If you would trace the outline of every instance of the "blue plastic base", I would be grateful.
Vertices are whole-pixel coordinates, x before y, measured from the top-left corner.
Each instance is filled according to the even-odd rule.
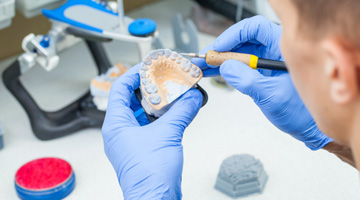
[[[113,12],[109,10],[104,6],[91,0],[68,0],[67,2],[58,8],[53,10],[49,10],[43,9],[42,12],[47,18],[58,21],[66,23],[71,25],[77,27],[96,32],[102,33],[104,31],[96,27],[90,26],[84,23],[71,19],[66,16],[66,10],[74,6],[82,6],[86,8],[90,8],[106,13],[116,16],[118,15],[117,13],[113,13]]]
[[[128,29],[129,33],[135,36],[145,37],[148,36],[154,32],[155,32],[156,28],[156,23],[154,20],[145,18],[143,18],[135,20],[129,25]]]
[[[20,199],[27,200],[60,200],[64,198],[70,194],[73,190],[75,186],[75,176],[73,172],[71,176],[65,183],[54,188],[53,188],[46,190],[28,190],[23,188],[19,186],[15,183],[15,187],[17,194]]]

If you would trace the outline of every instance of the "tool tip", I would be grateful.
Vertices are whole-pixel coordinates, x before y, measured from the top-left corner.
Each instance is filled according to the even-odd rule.
[[[195,58],[205,58],[205,55],[200,55],[196,53],[180,53],[181,55],[190,57]]]

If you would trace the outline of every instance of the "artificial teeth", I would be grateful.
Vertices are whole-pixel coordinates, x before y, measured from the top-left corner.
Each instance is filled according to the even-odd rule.
[[[145,85],[149,84],[151,81],[149,78],[142,78],[142,83]]]
[[[154,94],[150,94],[149,99],[150,103],[154,104],[155,105],[159,104],[161,102],[161,98],[158,94],[152,93]]]
[[[141,78],[147,78],[148,74],[147,75],[146,71],[140,70],[140,74]]]
[[[150,54],[151,59],[155,60],[158,59],[158,52],[159,51],[155,50],[151,52],[150,52],[149,56]]]
[[[158,92],[157,91],[157,86],[153,83],[148,83],[150,84],[145,85],[145,91],[150,94]]]
[[[182,57],[183,56],[179,56],[176,60],[176,63],[179,64],[181,63]]]
[[[190,73],[191,76],[195,78],[198,78],[200,74],[201,73],[193,70],[191,70]]]
[[[140,68],[141,70],[146,71],[148,70],[148,67],[143,63]]]
[[[142,103],[148,103],[144,107],[147,113],[157,113],[166,106],[170,104],[183,94],[186,88],[190,88],[195,85],[202,75],[201,69],[196,66],[197,65],[192,64],[190,60],[178,53],[169,49],[158,49],[148,53],[144,58],[140,66],[139,73],[141,84],[140,88],[143,95],[143,99]],[[180,89],[176,84],[182,84]]]
[[[184,70],[187,66],[188,59],[187,61],[187,59],[183,59],[181,62],[181,68]]]
[[[161,56],[163,56],[165,53],[164,49],[159,49],[158,51],[158,55]]]
[[[190,70],[191,66],[191,64],[189,60],[187,59],[183,59],[181,63],[181,69],[182,67],[183,71],[187,71],[186,72]]]
[[[171,54],[172,53],[171,50],[167,49],[164,50],[165,56],[167,59]]]
[[[172,53],[170,58],[173,60],[175,60],[178,56],[179,55],[175,52]]]
[[[150,56],[146,56],[143,61],[146,65],[151,65],[152,61],[151,57]]]
[[[190,61],[186,62],[182,62],[182,64],[181,68],[186,72],[188,72],[191,68],[192,65]]]

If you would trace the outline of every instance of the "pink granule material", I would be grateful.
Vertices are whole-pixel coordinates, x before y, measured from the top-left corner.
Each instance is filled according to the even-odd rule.
[[[34,190],[44,190],[53,188],[61,185],[67,181],[71,177],[72,173],[72,168],[70,164],[66,161],[62,159],[56,158],[40,158],[42,159],[37,159],[29,162],[25,164],[16,172],[15,179],[15,183],[19,186],[25,189]]]

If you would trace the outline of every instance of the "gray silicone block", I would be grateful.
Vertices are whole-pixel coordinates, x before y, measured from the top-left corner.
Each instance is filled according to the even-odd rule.
[[[0,124],[0,151],[3,147],[3,130]]]
[[[252,156],[248,154],[241,154],[232,156],[224,160],[220,168],[220,169],[215,186],[216,189],[234,198],[242,197],[256,193],[262,193],[266,184],[268,177],[265,171],[261,162]]]

